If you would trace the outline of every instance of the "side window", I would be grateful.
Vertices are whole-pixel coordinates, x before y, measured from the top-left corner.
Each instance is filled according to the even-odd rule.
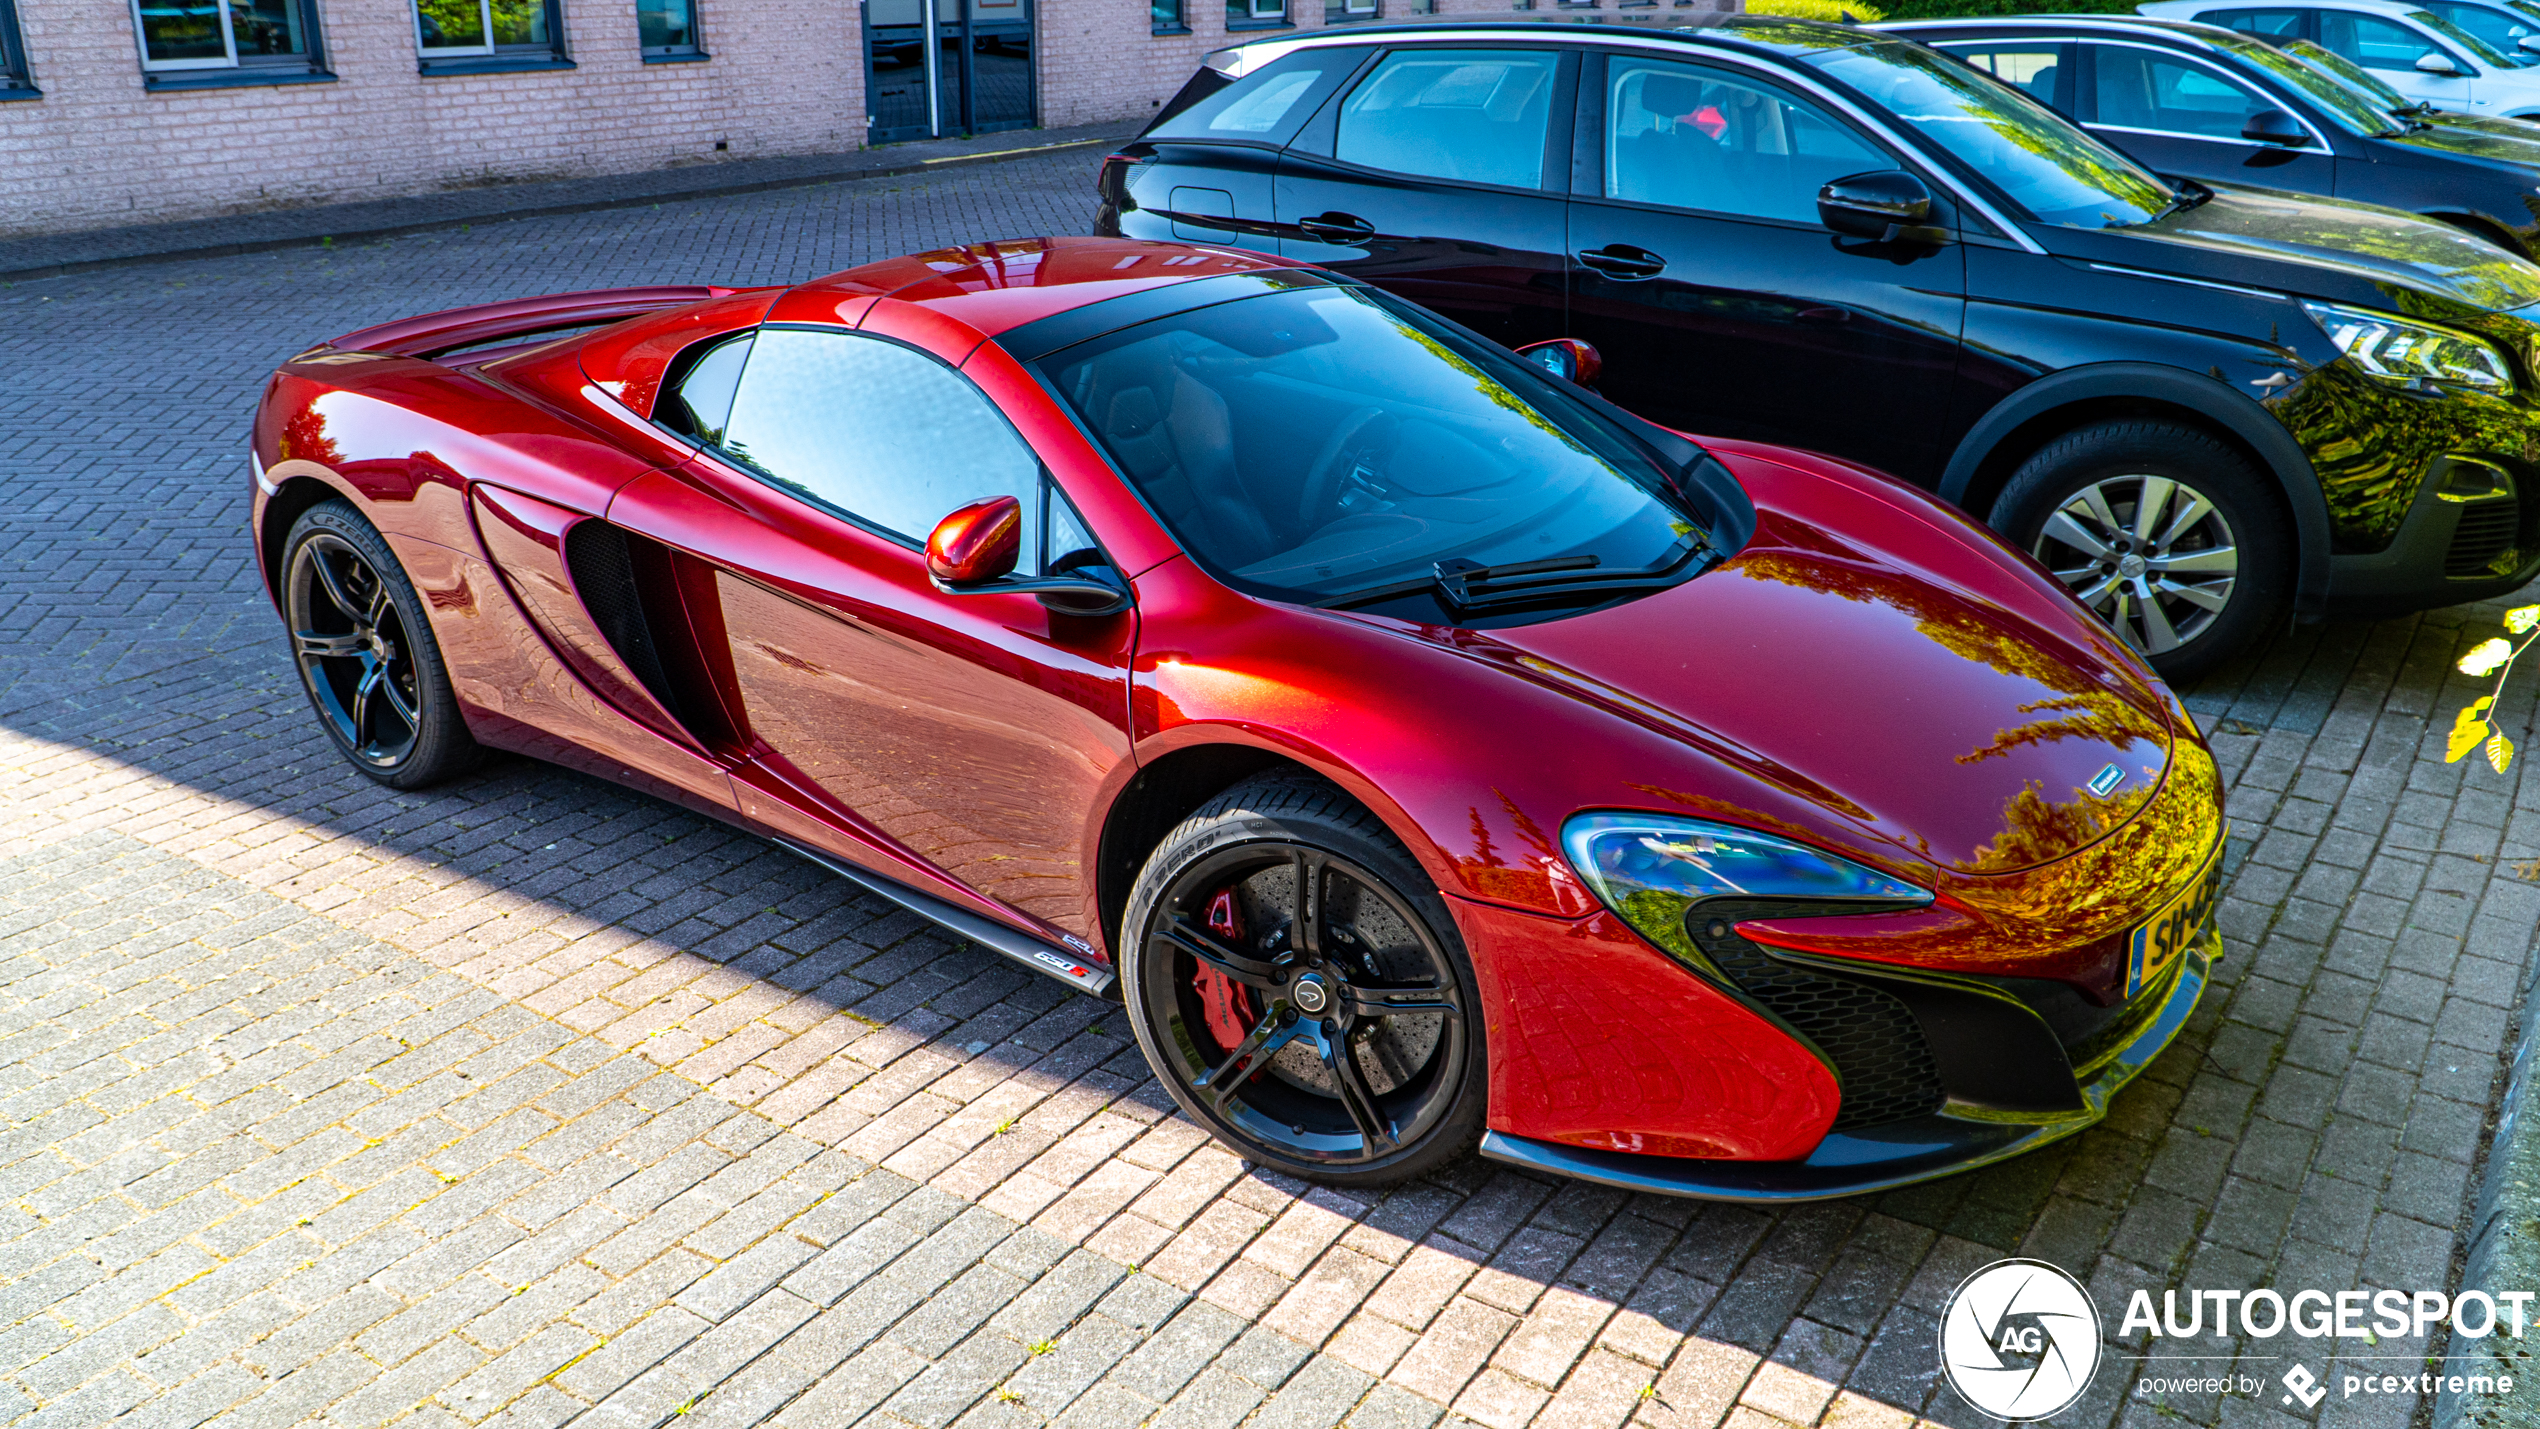
[[[2176,57],[2130,46],[2098,45],[2094,47],[2095,122],[2100,125],[2157,133],[2239,141],[2249,115],[2277,106],[2212,71]]]
[[[2326,48],[2369,69],[2400,72],[2413,71],[2416,61],[2426,53],[2439,51],[2431,41],[2404,26],[2375,16],[2331,10],[2320,15],[2320,43]]]
[[[2061,94],[2062,44],[2015,44],[1996,42],[1945,43],[1939,47],[1977,68],[2017,87],[2048,107],[2065,108]]]
[[[2220,26],[2271,41],[2304,37],[2304,11],[2289,9],[2237,9],[2206,12],[2196,17],[2201,22]]]
[[[1145,134],[1148,139],[1206,139],[1252,141],[1270,145],[1284,145],[1365,55],[1363,48],[1327,47],[1293,53],[1231,83],[1215,71],[1203,67],[1167,107],[1164,116]]]
[[[995,495],[1012,495],[1023,503],[1025,552],[1039,551],[1041,480],[1039,460],[976,386],[932,357],[883,339],[835,331],[765,327],[751,346],[720,446],[735,460],[790,493],[917,546],[945,514],[966,503]]]
[[[1542,182],[1557,57],[1548,53],[1507,50],[1420,50],[1391,53],[1343,102],[1335,142],[1334,156],[1345,162],[1399,174],[1534,189]]]
[[[1892,159],[1817,109],[1752,81],[1695,66],[1617,58],[1610,62],[1605,196],[1615,199],[1814,224],[1816,193],[1826,182],[1845,175],[1893,167]]]
[[[736,336],[709,340],[679,354],[674,361],[656,398],[654,420],[670,430],[713,444],[721,443],[742,370],[752,344],[751,332]]]
[[[2521,41],[2535,33],[2534,23],[2482,5],[2442,3],[2437,0],[2425,7],[2441,18],[2510,57],[2528,60],[2532,55],[2521,48]]]

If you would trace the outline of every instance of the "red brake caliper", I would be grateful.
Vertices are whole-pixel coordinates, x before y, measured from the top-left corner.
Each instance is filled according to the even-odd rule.
[[[1204,963],[1197,968],[1195,983],[1200,993],[1208,1027],[1222,1049],[1232,1050],[1248,1036],[1257,1018],[1247,988]],[[1231,888],[1220,890],[1208,904],[1205,921],[1209,930],[1227,943],[1240,944],[1243,936],[1240,914]]]

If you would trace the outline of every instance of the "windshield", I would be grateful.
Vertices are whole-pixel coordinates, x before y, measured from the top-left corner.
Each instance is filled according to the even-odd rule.
[[[1566,559],[1584,573],[1697,572],[1709,543],[1708,501],[1683,489],[1645,448],[1537,368],[1366,288],[1296,288],[1166,316],[1053,353],[1038,364],[1047,380],[1192,556],[1234,586],[1278,598],[1318,604],[1430,577],[1439,563],[1461,559],[1487,566]],[[1422,618],[1436,619],[1437,606],[1421,596]]]
[[[2471,33],[2431,12],[2421,10],[2408,12],[2407,18],[2466,50],[2479,62],[2493,68],[2507,69],[2517,67],[2517,62]]]
[[[2540,62],[2540,56],[2519,48],[2521,39],[2534,33],[2534,21],[2518,11],[2478,4],[2445,3],[2435,8],[2440,18],[2484,44],[2496,57],[2492,62],[2507,67],[2527,67]]]
[[[1940,53],[1904,43],[1880,42],[1807,55],[1802,61],[1853,87],[1988,181],[2036,220],[2069,227],[2101,228],[2137,225],[2168,209],[2176,195],[2158,179],[2020,91]]]
[[[2299,61],[2271,45],[2237,36],[2207,36],[2216,49],[2237,57],[2302,94],[2329,114],[2331,119],[2350,132],[2361,135],[2387,135],[2398,131],[2385,107],[2338,80]]]
[[[2279,49],[2297,58],[2306,65],[2341,82],[2369,98],[2382,110],[2395,111],[2411,108],[2412,101],[2352,61],[2311,41],[2299,39],[2285,39],[2274,43]]]

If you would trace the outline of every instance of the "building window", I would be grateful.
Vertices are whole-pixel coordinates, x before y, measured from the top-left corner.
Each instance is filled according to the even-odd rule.
[[[1288,26],[1290,22],[1287,0],[1228,0],[1227,15],[1227,29],[1232,30],[1262,29]]]
[[[1382,0],[1327,0],[1325,18],[1326,24],[1335,24],[1376,19],[1382,16]]]
[[[516,69],[572,67],[564,52],[562,18],[558,0],[414,0],[421,69],[426,73],[468,73]]]
[[[1184,0],[1150,0],[1151,33],[1155,35],[1180,35],[1190,33],[1184,14]]]
[[[33,84],[17,22],[13,0],[0,0],[0,101],[41,98],[41,92]]]
[[[132,0],[146,86],[154,89],[290,82],[333,78],[322,69],[314,0]]]
[[[637,13],[642,58],[648,62],[656,62],[706,58],[696,29],[694,0],[638,0]]]

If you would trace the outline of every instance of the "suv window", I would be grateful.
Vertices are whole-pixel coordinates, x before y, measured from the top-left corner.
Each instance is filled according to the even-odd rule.
[[[1042,477],[1036,456],[982,393],[968,380],[929,356],[885,339],[835,331],[762,328],[748,355],[720,447],[734,460],[780,489],[914,546],[921,543],[939,520],[960,505],[994,495],[1013,495],[1024,504],[1023,549],[1038,552]]]
[[[1215,69],[1202,68],[1143,137],[1154,139],[1208,139],[1258,142],[1283,147],[1364,56],[1364,50],[1328,46],[1291,54],[1231,83]]]
[[[2305,11],[2290,9],[2246,9],[2209,11],[2197,16],[2198,21],[2269,39],[2299,38],[2303,36]]]
[[[2421,55],[2440,52],[2439,47],[2410,28],[2373,16],[2349,12],[2331,11],[2321,13],[2319,42],[2328,49],[2370,69],[2401,72],[2411,71]]]
[[[1695,66],[1616,57],[1609,66],[1606,196],[1624,201],[1652,203],[1749,217],[1815,223],[1817,191],[1830,179],[1893,165],[1890,159],[1816,109],[1772,88],[1723,72]]]
[[[2530,65],[2540,58],[2520,48],[2521,41],[2535,33],[2535,23],[2531,20],[2482,5],[2440,2],[2436,0],[2424,7],[2449,23],[2472,35],[2520,66]]]
[[[1938,46],[1975,67],[2023,90],[2041,103],[2061,108],[2059,90],[2062,71],[2060,44],[1975,42],[1942,44]]]
[[[1521,188],[1539,188],[1542,181],[1557,57],[1546,52],[1420,49],[1392,53],[1343,101],[1333,153],[1340,161],[1401,174]]]
[[[2097,124],[2154,133],[2239,141],[2249,115],[2278,107],[2235,82],[2183,58],[2125,45],[2094,44],[2094,119]]]

